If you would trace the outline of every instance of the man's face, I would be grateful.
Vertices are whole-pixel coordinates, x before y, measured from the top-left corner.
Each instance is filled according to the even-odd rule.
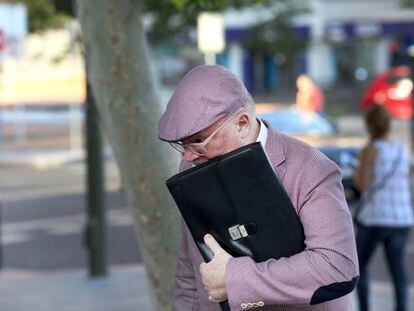
[[[182,144],[200,143],[210,136],[215,131],[226,122],[223,127],[218,130],[214,135],[210,142],[205,147],[205,154],[201,156],[194,153],[189,149],[185,149],[185,152],[183,156],[185,161],[192,162],[197,165],[208,161],[216,157],[223,155],[236,149],[248,143],[249,143],[246,139],[249,129],[249,116],[244,110],[228,121],[221,119],[209,127],[183,140]]]

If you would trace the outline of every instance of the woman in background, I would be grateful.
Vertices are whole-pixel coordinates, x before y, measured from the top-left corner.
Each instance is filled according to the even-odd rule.
[[[367,267],[372,255],[379,244],[383,244],[387,262],[392,278],[396,301],[396,311],[408,311],[408,282],[404,266],[404,249],[409,236],[410,228],[414,223],[409,184],[409,154],[402,143],[389,140],[390,122],[390,116],[384,108],[378,105],[371,105],[365,116],[365,122],[369,135],[369,143],[361,150],[359,166],[356,171],[356,186],[362,193],[362,204],[356,216],[357,224],[357,249],[359,258],[360,278],[358,285],[358,295],[360,307],[360,311],[365,311],[369,310],[368,292],[369,282]]]

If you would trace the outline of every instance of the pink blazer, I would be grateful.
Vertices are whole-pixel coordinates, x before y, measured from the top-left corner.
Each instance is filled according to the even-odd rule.
[[[302,310],[347,311],[352,309],[349,293],[353,290],[358,279],[359,270],[352,222],[341,182],[341,174],[337,166],[320,152],[293,138],[280,133],[269,127],[265,149],[276,173],[282,182],[300,218],[304,228],[306,249],[290,258],[272,259],[258,263],[247,257],[231,258],[226,269],[226,285],[231,311],[252,309],[263,310]],[[182,238],[179,250],[173,297],[174,311],[221,311],[219,304],[209,302],[201,280],[199,267],[203,260],[184,222],[182,226]],[[182,161],[179,170],[188,169],[192,164]]]

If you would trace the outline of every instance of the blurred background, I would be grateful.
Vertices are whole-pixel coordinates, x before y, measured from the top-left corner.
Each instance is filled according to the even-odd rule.
[[[88,187],[86,154],[90,151],[85,142],[87,89],[84,56],[80,27],[75,13],[76,2],[61,0],[35,0],[3,1],[0,6],[0,310],[147,310],[151,310],[141,253],[135,237],[132,213],[127,205],[115,160],[110,146],[103,137],[102,178],[96,182],[102,183],[106,214],[105,233],[99,233],[104,254],[94,252],[87,229],[95,209],[88,200]],[[351,206],[358,196],[352,178],[359,150],[368,140],[361,113],[373,102],[381,103],[393,116],[392,137],[404,141],[412,153],[412,142],[414,46],[414,1],[382,0],[306,0],[276,2],[272,9],[257,4],[206,14],[184,27],[180,24],[174,28],[153,22],[150,14],[144,17],[144,23],[151,50],[152,65],[164,105],[185,73],[194,66],[206,63],[215,63],[225,66],[239,76],[253,96],[259,114],[282,132],[292,135],[318,148],[340,166],[348,202]],[[391,310],[393,303],[389,275],[379,250],[375,256],[371,269],[375,310]],[[412,310],[414,310],[414,237],[411,236],[406,253],[411,289]],[[106,277],[89,281],[96,266],[104,268]],[[163,11],[161,2],[154,10]],[[213,23],[203,27],[203,22]]]

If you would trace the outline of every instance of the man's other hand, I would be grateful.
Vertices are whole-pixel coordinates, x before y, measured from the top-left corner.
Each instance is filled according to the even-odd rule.
[[[202,263],[200,266],[200,271],[205,290],[206,290],[209,296],[209,300],[212,302],[218,302],[223,301],[227,299],[227,293],[226,289],[225,278],[226,267],[228,260],[233,257],[225,251],[210,234],[204,235],[204,240],[206,244],[213,253],[214,257],[209,263]]]

